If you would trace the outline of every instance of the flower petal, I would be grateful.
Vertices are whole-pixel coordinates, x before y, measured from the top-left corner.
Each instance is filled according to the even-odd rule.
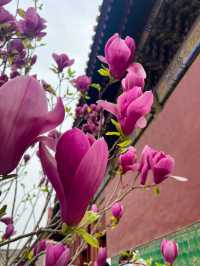
[[[68,131],[63,134],[59,140],[57,145],[56,158],[58,171],[64,188],[65,193],[66,195],[66,191],[68,191],[72,184],[75,174],[80,163],[80,162],[89,149],[90,148],[90,144],[87,135],[84,134],[81,130],[77,128],[73,128],[73,129]]]
[[[56,194],[60,202],[61,206],[61,212],[63,212],[63,208],[65,207],[65,199],[63,187],[57,170],[56,161],[52,155],[50,153],[42,142],[41,142],[39,146],[39,153],[38,153],[40,160],[41,161],[44,173],[46,174],[48,178],[56,192]]]
[[[105,110],[109,112],[115,116],[119,115],[118,114],[118,112],[117,105],[106,101],[100,100],[96,102],[98,103],[99,107],[100,106]]]
[[[66,249],[59,258],[56,263],[55,266],[66,266],[68,263],[70,259],[70,252],[69,248],[66,248]]]
[[[82,159],[74,177],[71,184],[71,187],[69,187],[67,192],[69,196],[68,199],[67,204],[65,221],[70,225],[75,225],[79,223],[83,217],[87,207],[90,201],[96,192],[104,178],[108,160],[108,148],[106,143],[103,138],[96,141],[91,147]]]
[[[48,112],[47,99],[44,91],[39,82],[35,78],[26,76],[26,77],[21,76],[13,79],[4,84],[0,89],[0,114],[1,112],[0,129],[1,146],[0,155],[0,173],[6,174],[12,171],[16,167],[24,152],[34,141],[37,136],[55,127],[63,121],[64,117],[64,108],[61,99],[59,99],[54,111]]]

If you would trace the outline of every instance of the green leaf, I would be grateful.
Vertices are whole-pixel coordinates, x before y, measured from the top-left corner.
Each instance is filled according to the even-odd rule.
[[[67,73],[69,78],[73,78],[76,72],[77,71],[72,70],[70,67],[67,69]]]
[[[7,205],[2,205],[4,206],[0,208],[0,218],[4,216],[6,213]]]
[[[120,133],[118,132],[106,132],[106,135],[109,136],[120,136]]]
[[[85,229],[81,228],[76,228],[74,229],[77,234],[83,238],[86,243],[93,247],[97,248],[99,247],[99,243],[97,239],[86,231]]]
[[[102,89],[100,84],[96,83],[93,83],[89,86],[93,88],[94,88],[98,91],[100,92],[101,90]]]
[[[116,128],[120,133],[122,132],[121,127],[119,123],[120,122],[115,121],[117,120],[111,119],[111,122]]]
[[[23,18],[25,17],[25,11],[23,9],[19,8],[17,11],[18,15]]]
[[[107,77],[111,76],[110,75],[109,69],[105,68],[102,68],[98,70],[98,73],[102,76]]]
[[[125,148],[130,145],[131,145],[132,141],[132,139],[129,139],[129,138],[125,140],[120,143],[116,144],[121,148]]]
[[[87,226],[92,224],[98,220],[100,216],[96,213],[92,211],[87,211],[81,222],[82,225]]]

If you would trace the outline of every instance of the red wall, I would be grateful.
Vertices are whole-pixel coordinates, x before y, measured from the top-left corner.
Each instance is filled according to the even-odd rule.
[[[125,214],[117,228],[109,232],[107,237],[109,256],[115,256],[119,251],[139,245],[189,224],[190,224],[200,219],[200,122],[200,55],[188,70],[167,102],[163,110],[151,124],[139,141],[136,146],[139,152],[147,144],[153,147],[164,151],[174,156],[176,163],[176,168],[174,174],[182,176],[188,177],[189,181],[185,183],[177,182],[171,179],[169,179],[160,186],[161,190],[161,196],[156,196],[150,191],[136,191],[128,196],[123,202],[125,209]],[[116,182],[116,177],[107,187],[105,192],[108,196],[113,188],[113,183]]]

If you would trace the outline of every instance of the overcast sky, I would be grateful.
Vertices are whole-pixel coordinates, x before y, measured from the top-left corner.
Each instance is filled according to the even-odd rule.
[[[47,20],[47,35],[43,41],[48,44],[37,51],[38,56],[38,60],[33,72],[37,73],[39,79],[44,79],[52,84],[55,84],[55,78],[49,68],[53,62],[51,56],[52,52],[63,53],[67,53],[69,57],[75,59],[75,63],[74,67],[78,74],[83,74],[85,69],[88,58],[89,51],[89,47],[92,41],[92,37],[94,33],[93,29],[96,23],[96,18],[98,14],[98,8],[102,1],[103,0],[43,0],[44,4],[44,7],[40,15]],[[28,168],[28,174],[25,178],[23,183],[24,183],[27,189],[31,189],[35,183],[38,183],[38,171],[41,167],[35,155]],[[23,212],[23,218],[16,225],[17,234],[20,234],[24,226],[29,215],[28,209]],[[33,0],[20,0],[20,8],[26,9],[28,7],[33,5]],[[36,218],[39,214],[44,202],[44,195],[42,195],[35,212]],[[16,10],[16,0],[13,0],[6,8],[13,12]],[[24,191],[21,184],[18,190],[17,205]],[[31,217],[32,222],[28,226],[26,231],[28,232],[32,229],[33,217]],[[10,197],[6,199],[8,205],[12,201]],[[22,182],[20,178],[18,182]],[[13,192],[14,187],[11,188]],[[46,223],[46,217],[44,223]]]
[[[94,33],[94,27],[96,23],[96,18],[98,14],[98,8],[101,4],[103,0],[42,0],[44,6],[41,15],[48,21],[47,36],[44,40],[47,46],[40,48],[38,53],[39,57],[35,70],[39,75],[40,78],[44,78],[48,77],[51,82],[52,78],[48,69],[52,62],[51,54],[54,52],[61,53],[67,53],[70,57],[75,59],[75,63],[74,67],[78,74],[82,74],[84,72],[89,52],[89,47],[92,42],[92,36]],[[33,4],[33,0],[20,0],[20,7],[25,9]],[[16,0],[14,0],[7,7],[13,11],[16,7]]]

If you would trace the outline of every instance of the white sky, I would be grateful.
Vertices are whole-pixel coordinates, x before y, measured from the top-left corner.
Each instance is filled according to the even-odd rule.
[[[49,68],[53,62],[51,55],[53,52],[60,53],[67,53],[69,57],[75,59],[75,63],[74,68],[78,75],[84,73],[89,52],[89,47],[92,42],[92,36],[94,33],[93,29],[96,24],[96,18],[98,14],[98,8],[102,1],[103,0],[43,0],[44,8],[40,14],[47,20],[47,37],[45,37],[44,42],[48,44],[44,47],[39,48],[38,53],[38,60],[32,73],[36,72],[40,79],[44,79],[54,85],[56,84],[56,80]],[[40,168],[37,158],[34,157],[28,168],[28,174],[25,178],[23,183],[24,183],[27,189],[31,189],[34,183],[38,183],[38,172]],[[23,217],[16,226],[17,235],[22,231],[29,214],[28,210],[23,213]],[[29,0],[20,0],[20,8],[26,9],[28,7],[33,5],[33,1]],[[41,196],[41,198],[35,212],[36,217],[39,215],[44,201],[44,196]],[[13,0],[6,8],[13,12],[16,8],[16,0]],[[17,203],[20,200],[23,192],[22,188],[20,187],[18,191]],[[31,231],[33,224],[33,220],[27,228],[27,232]],[[9,204],[12,200],[10,196],[5,203]],[[44,224],[47,223],[45,219]],[[13,191],[14,185],[13,187],[11,191]]]
[[[67,53],[69,57],[75,59],[75,63],[74,67],[78,74],[83,74],[85,69],[89,51],[89,47],[92,42],[92,36],[94,33],[93,29],[96,23],[96,18],[98,14],[98,8],[101,4],[103,0],[40,0],[44,5],[42,12],[39,13],[47,20],[47,37],[44,38],[44,42],[47,43],[47,46],[40,48],[38,53],[39,57],[36,67],[34,68],[41,78],[52,80],[51,74],[48,67],[53,63],[51,56],[52,52],[63,53]],[[33,0],[20,0],[20,7],[26,10],[26,8],[32,5],[33,7]],[[7,7],[11,10],[15,10],[17,1],[13,0]]]

